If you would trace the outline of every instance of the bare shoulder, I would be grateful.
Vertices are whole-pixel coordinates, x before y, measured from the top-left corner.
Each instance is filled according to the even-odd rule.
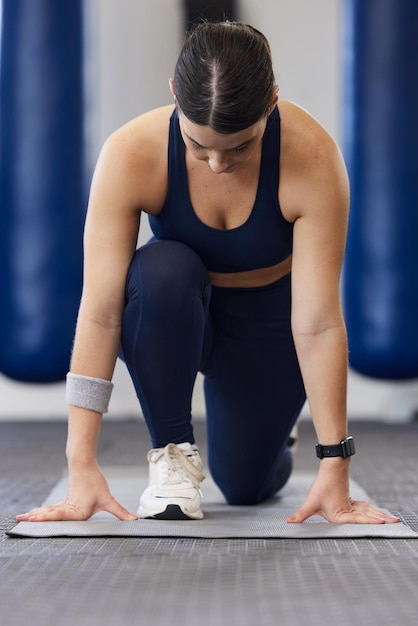
[[[315,161],[319,158],[333,158],[339,151],[338,146],[334,140],[321,124],[309,113],[306,110],[292,102],[286,101],[280,101],[279,105],[281,121],[281,140],[284,156],[291,158],[300,158],[304,156],[308,160],[312,157]]]
[[[145,113],[128,122],[111,134],[104,144],[98,160],[95,176],[108,184],[111,182],[122,194],[131,196],[132,201],[142,210],[146,212],[155,212],[164,200],[164,196],[167,182],[167,155],[169,120],[173,110],[173,105],[168,105]]]
[[[168,129],[169,120],[174,108],[173,104],[149,111],[131,120],[112,133],[105,143],[110,149],[114,149],[135,162],[146,162],[148,158],[154,158],[160,149],[167,145]]]
[[[281,202],[287,217],[293,220],[300,216],[312,203],[303,202],[309,195],[313,201],[317,196],[319,202],[326,189],[333,192],[337,200],[345,201],[348,196],[348,180],[344,161],[340,150],[336,142],[320,123],[303,108],[291,102],[285,101],[279,101],[281,124],[280,189]]]

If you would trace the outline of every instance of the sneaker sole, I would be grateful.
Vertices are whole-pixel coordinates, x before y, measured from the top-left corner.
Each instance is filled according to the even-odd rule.
[[[203,518],[203,513],[196,513],[196,517],[189,516],[185,514],[179,505],[171,504],[167,506],[165,510],[159,513],[141,515],[141,511],[138,511],[138,515],[144,519],[176,520],[191,520],[195,521]]]

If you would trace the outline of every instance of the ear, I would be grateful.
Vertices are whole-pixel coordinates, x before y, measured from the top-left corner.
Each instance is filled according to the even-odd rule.
[[[270,115],[278,101],[278,94],[279,88],[276,84],[273,88],[272,94],[269,103],[266,113],[266,118]]]
[[[175,100],[176,95],[175,97],[174,79],[172,78],[171,77],[169,81],[169,85],[170,91],[171,93]]]
[[[278,101],[279,86],[277,85],[276,84],[273,88],[272,96],[269,105],[269,109],[271,109],[272,110],[277,103]]]

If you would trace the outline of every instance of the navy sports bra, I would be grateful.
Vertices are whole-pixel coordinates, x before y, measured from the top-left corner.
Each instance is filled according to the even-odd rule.
[[[180,131],[177,112],[173,112],[170,120],[168,154],[168,192],[163,208],[157,216],[149,216],[150,227],[156,239],[169,239],[184,243],[193,249],[201,258],[209,271],[218,272],[237,272],[272,266],[287,258],[292,253],[293,224],[285,220],[279,206],[278,195],[280,144],[280,119],[277,106],[269,116],[263,140],[259,179],[256,197],[250,216],[242,225],[231,229],[219,229],[206,225],[196,214],[191,203],[188,190],[185,156],[185,147]]]

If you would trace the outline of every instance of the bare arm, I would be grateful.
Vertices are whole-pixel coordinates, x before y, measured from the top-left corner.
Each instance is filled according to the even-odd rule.
[[[345,166],[338,147],[322,128],[304,112],[294,111],[303,130],[303,145],[299,147],[296,139],[295,153],[290,152],[289,168],[285,174],[284,201],[289,215],[294,221],[294,242],[292,268],[292,331],[314,425],[319,444],[337,444],[347,436],[347,417],[346,404],[347,382],[347,339],[340,301],[340,277],[346,238],[349,201],[349,188]],[[353,503],[349,496],[349,460],[337,457],[321,459],[318,475],[305,504],[289,521],[299,522],[314,514],[319,514],[334,522],[371,523],[382,523],[395,520],[365,503]]]
[[[110,380],[113,374],[120,341],[126,275],[136,246],[139,224],[139,212],[135,190],[130,179],[132,175],[128,155],[124,154],[124,145],[120,146],[117,138],[111,138],[104,147],[98,161],[92,184],[84,236],[84,268],[83,291],[78,318],[70,371],[74,373]],[[96,445],[101,419],[101,414],[70,406],[67,453],[70,469],[84,466],[95,462]]]
[[[124,310],[126,276],[136,247],[140,220],[140,211],[153,212],[161,207],[165,193],[163,181],[166,167],[168,120],[172,107],[164,107],[148,113],[127,124],[110,137],[102,149],[93,178],[84,235],[84,267],[83,290],[70,369],[73,373],[111,380],[120,344],[122,315]],[[70,407],[67,455],[70,469],[77,470],[95,462],[96,448],[101,416],[91,411]]]
[[[323,444],[337,443],[347,436],[346,396],[347,362],[346,332],[340,304],[339,285],[346,235],[349,197],[347,176],[340,152],[331,139],[325,136],[318,139],[318,147],[314,147],[318,152],[313,154],[312,163],[303,176],[303,183],[299,183],[300,206],[294,227],[294,242],[292,272],[292,328],[309,404],[318,439]]]
[[[115,133],[106,143],[101,152],[93,178],[85,227],[83,292],[78,317],[70,371],[76,374],[111,380],[120,344],[122,317],[124,308],[126,276],[136,247],[141,209],[148,210],[158,206],[164,193],[158,161],[160,153],[165,160],[164,131],[160,143],[148,139],[149,117],[144,122],[140,118]],[[40,508],[18,517],[20,521],[37,521],[67,519],[86,519],[99,510],[109,511],[121,519],[136,519],[114,499],[98,466],[96,454],[102,414],[70,405],[67,446],[67,455],[69,470],[69,492],[65,501],[52,506]],[[166,113],[150,113],[158,128],[165,128]]]

